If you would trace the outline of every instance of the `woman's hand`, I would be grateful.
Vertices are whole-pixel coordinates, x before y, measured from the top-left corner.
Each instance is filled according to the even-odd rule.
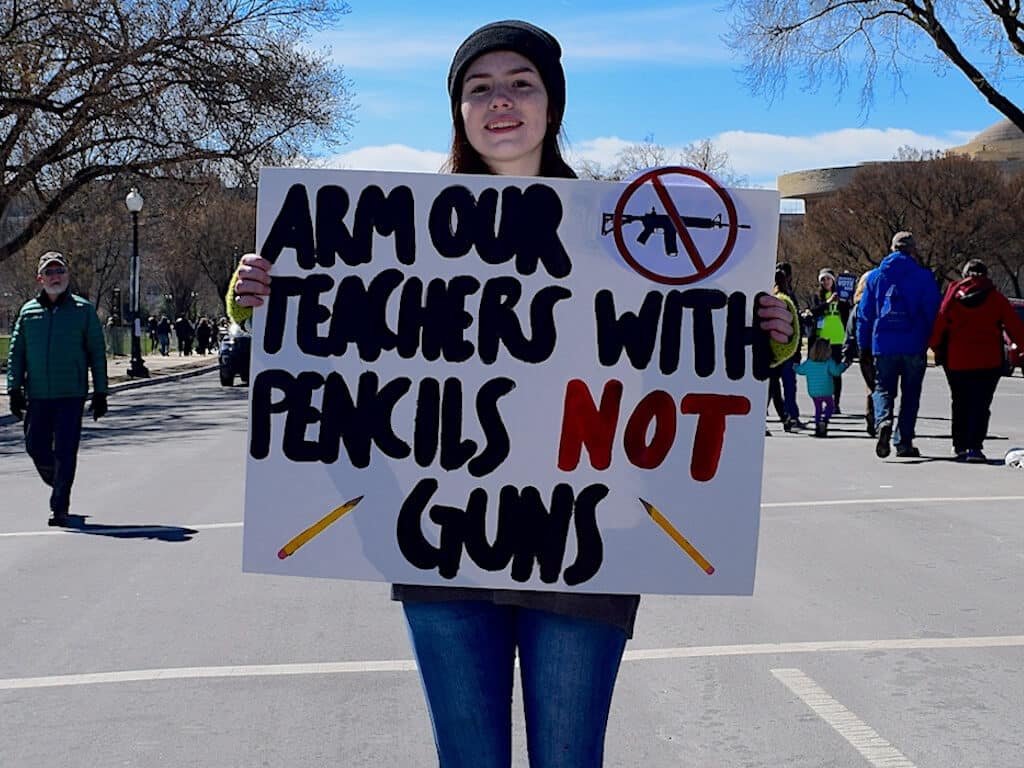
[[[780,343],[785,343],[793,337],[793,316],[784,302],[776,297],[768,295],[761,295],[757,313],[761,329],[769,333],[772,339]]]
[[[238,278],[234,287],[234,300],[239,306],[248,307],[255,307],[262,306],[264,302],[262,297],[269,295],[271,278],[270,271],[273,264],[254,253],[247,253],[241,257],[237,270]]]

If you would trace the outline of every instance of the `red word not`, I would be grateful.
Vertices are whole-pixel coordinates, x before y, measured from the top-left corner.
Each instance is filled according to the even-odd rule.
[[[564,471],[572,471],[578,467],[585,446],[592,468],[603,470],[610,466],[612,450],[618,429],[623,389],[622,382],[613,379],[605,383],[598,406],[585,382],[574,378],[567,383],[557,466]],[[674,396],[662,390],[656,390],[645,395],[632,410],[626,422],[622,440],[627,459],[635,466],[644,469],[654,469],[664,461],[675,442],[678,423]],[[749,414],[751,408],[749,398],[734,395],[689,393],[680,400],[681,414],[698,416],[691,457],[690,474],[694,480],[706,482],[716,475],[724,443],[727,416]],[[653,432],[649,441],[647,437],[653,425]]]

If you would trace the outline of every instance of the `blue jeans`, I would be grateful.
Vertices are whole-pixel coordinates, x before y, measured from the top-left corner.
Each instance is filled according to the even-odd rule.
[[[403,602],[413,648],[429,708],[441,768],[508,768],[511,764],[511,712],[514,660],[518,648],[523,693],[530,768],[594,768],[602,764],[605,733],[613,688],[627,637],[622,628],[596,621],[483,601],[415,602]]]
[[[926,358],[924,354],[915,355],[905,354],[884,354],[874,356],[876,382],[873,396],[876,424],[878,428],[885,422],[893,422],[894,404],[898,384],[900,392],[900,409],[892,441],[898,446],[910,446],[915,436],[915,428],[926,365]]]

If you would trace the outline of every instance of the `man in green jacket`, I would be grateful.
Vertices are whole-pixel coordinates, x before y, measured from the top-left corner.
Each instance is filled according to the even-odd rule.
[[[93,394],[90,409],[95,420],[107,413],[107,380],[105,345],[101,326],[94,307],[86,300],[69,292],[70,271],[67,259],[60,252],[48,251],[40,257],[36,279],[41,287],[39,295],[22,306],[11,336],[7,380],[11,412],[24,423],[26,449],[43,481],[52,488],[49,525],[67,525],[71,488],[75,474],[85,400],[88,394],[87,370],[92,374]]]

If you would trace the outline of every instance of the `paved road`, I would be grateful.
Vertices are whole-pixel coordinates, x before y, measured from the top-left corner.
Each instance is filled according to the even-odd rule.
[[[4,621],[0,628],[0,764],[5,768],[69,766],[428,766],[434,763],[430,731],[399,611],[383,585],[242,575],[239,568],[245,389],[221,389],[210,375],[116,394],[109,417],[86,431],[73,509],[85,517],[85,533],[59,533],[46,529],[46,497],[22,451],[16,426],[0,427],[0,576]],[[777,432],[768,440],[763,520],[756,594],[751,598],[645,598],[617,689],[607,743],[607,766],[624,766],[977,768],[1019,768],[1023,764],[1024,658],[1024,471],[949,462],[945,388],[940,376],[930,370],[924,401],[920,460],[877,460],[856,419],[841,416],[828,441]],[[1024,443],[1024,378],[1005,379],[996,398],[991,455]],[[516,729],[517,766],[525,766],[521,717]]]

